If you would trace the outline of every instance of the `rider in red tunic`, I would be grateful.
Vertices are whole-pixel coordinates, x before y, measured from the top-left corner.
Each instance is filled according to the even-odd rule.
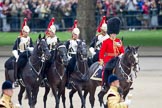
[[[99,63],[100,65],[104,65],[105,68],[103,76],[103,90],[107,85],[107,80],[108,76],[112,73],[114,66],[115,68],[116,62],[117,62],[120,57],[121,59],[121,57],[124,52],[124,48],[121,40],[117,38],[116,37],[117,34],[119,34],[120,28],[120,19],[117,17],[115,17],[108,20],[108,35],[111,37],[109,38],[103,42],[103,43],[100,50],[99,55]]]

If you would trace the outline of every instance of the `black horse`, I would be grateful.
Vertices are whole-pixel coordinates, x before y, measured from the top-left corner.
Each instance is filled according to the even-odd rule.
[[[69,94],[70,102],[70,108],[73,108],[72,98],[74,94],[74,92],[75,94],[77,90],[78,92],[78,93],[81,99],[82,105],[82,107],[86,108],[85,107],[85,100],[82,93],[82,90],[84,90],[86,86],[86,81],[83,81],[82,78],[83,75],[88,72],[89,66],[88,68],[87,57],[87,46],[85,42],[84,41],[80,41],[78,44],[77,48],[76,61],[76,65],[74,71],[70,76],[69,82],[72,84],[72,89]]]
[[[140,69],[139,66],[138,49],[140,47],[130,47],[128,46],[125,51],[124,55],[122,57],[117,63],[114,69],[113,74],[116,74],[118,76],[120,80],[120,84],[123,97],[125,100],[125,98],[129,92],[131,86],[133,82],[132,74],[134,73],[131,72],[132,68],[135,73],[136,76],[136,71],[137,73]],[[98,68],[99,65],[98,62],[94,62],[96,63],[92,64],[89,70],[89,72],[87,76],[88,76],[90,80],[91,77]],[[100,86],[101,82],[102,81],[92,80],[92,85],[88,85],[91,86],[93,90],[91,91],[95,92],[97,86]],[[101,108],[104,104],[103,103],[103,96],[108,92],[105,92],[101,90],[98,95]],[[108,88],[109,90],[109,87]]]
[[[22,81],[19,81],[20,85],[20,90],[18,96],[19,103],[22,104],[21,99],[22,101],[22,96],[25,90],[26,90],[28,99],[29,99],[29,104],[30,108],[35,108],[35,105],[37,101],[37,95],[39,90],[39,86],[42,80],[42,76],[44,67],[44,62],[49,59],[51,55],[48,49],[48,47],[45,39],[43,37],[42,39],[40,34],[36,45],[34,48],[33,52],[29,58],[29,59],[25,67],[22,69],[20,77],[21,77]],[[13,75],[6,70],[6,79],[8,78],[11,78],[7,76],[11,76]],[[11,79],[7,79],[9,80]]]
[[[66,107],[65,104],[65,87],[67,76],[66,78],[65,71],[66,67],[68,63],[68,59],[66,46],[64,44],[58,43],[60,44],[56,45],[55,54],[55,58],[52,65],[51,65],[46,74],[47,74],[47,76],[48,82],[50,87],[46,86],[45,89],[44,102],[44,108],[46,108],[46,104],[47,96],[50,90],[51,87],[54,97],[55,95],[56,104],[55,108],[59,108],[60,96],[62,96],[62,99],[64,108]]]

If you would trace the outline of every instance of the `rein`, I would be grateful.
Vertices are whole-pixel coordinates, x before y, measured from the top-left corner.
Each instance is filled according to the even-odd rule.
[[[123,68],[122,65],[126,67],[127,69],[131,71],[131,68],[127,67],[124,63],[121,62],[121,58],[119,61],[119,68],[121,69],[121,73],[124,79],[128,82],[133,82],[131,75],[132,75],[130,71],[130,74],[127,74]],[[125,78],[125,76],[126,76],[126,77]]]
[[[38,72],[37,70],[36,70],[31,62],[30,57],[29,59],[29,64],[34,72],[39,76],[42,71],[44,64],[44,62],[41,62],[41,67]],[[34,65],[36,65],[35,63]],[[37,61],[37,63],[38,63],[38,62]]]

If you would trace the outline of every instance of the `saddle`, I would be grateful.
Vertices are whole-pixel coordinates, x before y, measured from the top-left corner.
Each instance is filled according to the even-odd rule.
[[[98,66],[96,70],[92,76],[91,75],[90,79],[100,81],[102,81],[102,75],[103,67],[99,65]]]

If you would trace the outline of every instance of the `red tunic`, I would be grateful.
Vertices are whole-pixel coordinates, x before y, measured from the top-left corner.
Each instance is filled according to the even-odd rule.
[[[108,39],[104,41],[101,47],[99,54],[99,60],[102,59],[103,59],[104,63],[105,64],[112,59],[112,58],[117,56],[121,54],[122,53],[124,53],[124,48],[122,44],[122,41],[121,40],[116,38],[114,41],[112,39],[108,38]],[[115,45],[118,44],[119,44],[119,46]]]

